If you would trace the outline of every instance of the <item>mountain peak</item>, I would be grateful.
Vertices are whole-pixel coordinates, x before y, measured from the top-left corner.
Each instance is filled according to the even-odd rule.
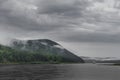
[[[36,42],[47,43],[47,44],[52,46],[56,45],[60,45],[59,44],[49,39],[35,39],[33,40],[28,40],[28,42]]]

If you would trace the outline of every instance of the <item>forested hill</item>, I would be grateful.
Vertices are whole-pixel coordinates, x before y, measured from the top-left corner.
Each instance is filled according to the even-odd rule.
[[[0,46],[0,63],[22,63],[26,62],[24,63],[30,62],[34,62],[32,63],[37,62],[62,62],[62,61],[61,57],[60,57],[56,55],[52,55],[46,52],[37,52],[25,51],[13,49],[12,48],[1,45]],[[45,53],[47,54],[44,54]]]
[[[26,40],[28,41],[15,40],[10,44],[12,45],[8,47],[6,46],[0,45],[0,63],[29,63],[27,62],[32,63],[45,63],[43,62],[52,63],[68,63],[66,62],[74,63],[72,62],[77,63],[83,63],[84,61],[79,57],[70,52],[57,43],[53,41],[45,39],[41,39],[43,40]]]

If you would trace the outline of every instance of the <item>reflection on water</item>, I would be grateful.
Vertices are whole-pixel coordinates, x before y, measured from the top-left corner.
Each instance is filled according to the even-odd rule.
[[[30,65],[0,65],[0,80],[120,80],[120,67],[110,66],[95,65],[91,64],[43,64],[45,65],[41,64],[36,64],[32,65],[32,64]]]

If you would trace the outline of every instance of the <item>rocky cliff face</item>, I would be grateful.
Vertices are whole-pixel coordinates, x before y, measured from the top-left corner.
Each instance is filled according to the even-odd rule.
[[[36,40],[13,40],[11,44],[11,46],[13,49],[25,51],[36,52],[41,53],[41,52],[45,54],[48,53],[53,55],[57,55],[61,57],[62,57],[62,59],[68,62],[79,62],[83,63],[84,61],[79,57],[69,51],[59,44],[51,40],[45,39],[38,39]]]

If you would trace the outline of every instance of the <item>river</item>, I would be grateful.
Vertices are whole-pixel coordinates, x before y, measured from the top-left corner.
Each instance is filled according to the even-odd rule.
[[[120,66],[108,66],[104,65],[88,64],[28,64],[24,65],[0,65],[0,80],[120,80]]]

